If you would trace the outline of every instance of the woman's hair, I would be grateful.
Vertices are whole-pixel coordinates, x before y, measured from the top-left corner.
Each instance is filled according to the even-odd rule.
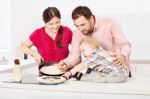
[[[61,19],[61,15],[59,10],[55,7],[50,7],[46,8],[43,12],[43,20],[46,24],[48,22],[55,17],[56,17]]]
[[[81,16],[83,16],[87,19],[90,19],[91,15],[92,17],[93,15],[90,9],[86,6],[79,6],[75,8],[72,13],[72,19],[75,20]]]
[[[46,8],[43,12],[43,20],[46,24],[48,22],[55,17],[59,18],[60,19],[61,19],[61,15],[59,10],[55,7],[50,7]],[[56,40],[56,45],[58,48],[62,48],[63,47],[62,43],[63,33],[63,28],[61,25],[58,31],[59,35],[57,41]]]
[[[86,38],[81,40],[80,45],[83,44],[87,44],[95,48],[99,48],[100,46],[100,45],[99,41],[92,37],[86,37]]]

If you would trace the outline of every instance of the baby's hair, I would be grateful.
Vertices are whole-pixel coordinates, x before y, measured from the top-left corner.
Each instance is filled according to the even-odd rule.
[[[83,44],[88,44],[96,48],[99,48],[100,46],[100,45],[99,41],[92,37],[87,37],[81,40],[80,45]]]

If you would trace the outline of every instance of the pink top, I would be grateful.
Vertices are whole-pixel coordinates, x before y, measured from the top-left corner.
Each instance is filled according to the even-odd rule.
[[[63,48],[59,48],[56,46],[56,42],[58,39],[60,34],[57,33],[56,38],[54,39],[48,35],[45,31],[45,27],[40,28],[35,30],[30,36],[31,37],[29,37],[32,42],[36,47],[38,51],[41,55],[43,58],[45,62],[60,62],[58,61],[62,60],[68,56],[69,52],[69,51],[68,47],[71,42],[72,38],[72,32],[68,27],[64,27],[63,25],[63,35],[62,42]]]
[[[131,47],[130,44],[125,37],[123,33],[121,28],[120,27],[115,21],[110,18],[106,18],[106,17],[104,18],[100,17],[95,19],[97,20],[96,21],[95,28],[92,34],[92,37],[96,38],[100,43],[104,50],[120,53],[126,56],[127,63],[126,61],[127,65],[128,64],[129,56]],[[76,30],[75,32],[74,30],[72,41],[72,47],[71,52],[68,57],[64,60],[69,67],[70,67],[74,66],[80,62],[80,57],[79,44],[82,39],[86,37],[85,35],[84,35],[80,32]]]

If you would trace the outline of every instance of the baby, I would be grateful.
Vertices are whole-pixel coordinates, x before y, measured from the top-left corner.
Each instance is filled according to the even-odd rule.
[[[91,37],[87,37],[80,42],[80,46],[81,58],[82,59],[81,63],[76,66],[69,71],[64,74],[65,77],[68,78],[72,76],[76,78],[78,80],[86,81],[101,82],[125,82],[127,79],[129,75],[129,71],[128,66],[117,66],[113,65],[113,60],[112,53],[108,51],[106,51],[101,47],[99,42],[95,39]]]

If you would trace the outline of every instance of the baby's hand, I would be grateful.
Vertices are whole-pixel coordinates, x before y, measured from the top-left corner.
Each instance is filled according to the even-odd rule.
[[[72,76],[72,73],[70,71],[66,72],[63,76],[65,76],[67,80]]]

